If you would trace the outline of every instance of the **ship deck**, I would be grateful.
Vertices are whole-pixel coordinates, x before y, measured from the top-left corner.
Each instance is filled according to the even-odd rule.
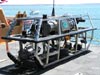
[[[66,62],[66,60],[62,62],[60,62],[60,63],[47,68],[48,69],[44,69],[43,71],[36,73],[39,75],[100,75],[100,49],[99,51],[100,46],[92,45],[91,45],[89,49],[90,51],[90,52],[83,55],[77,57],[71,60],[67,60]],[[7,73],[8,69],[10,69],[10,67],[12,67],[14,63],[7,57],[6,52],[5,44],[3,43],[4,44],[0,44],[0,75],[12,75]],[[18,44],[17,42],[11,42],[9,43],[10,47],[10,50],[12,50],[12,52],[16,55]]]

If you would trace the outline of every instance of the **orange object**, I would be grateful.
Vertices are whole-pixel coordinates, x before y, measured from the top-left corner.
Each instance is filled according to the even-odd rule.
[[[26,11],[23,12],[23,17],[27,17]]]
[[[0,10],[0,19],[1,23],[5,23],[6,27],[7,26],[9,25],[6,17],[5,16],[3,11],[1,7]]]
[[[70,40],[70,36],[69,35],[65,37],[66,40]]]

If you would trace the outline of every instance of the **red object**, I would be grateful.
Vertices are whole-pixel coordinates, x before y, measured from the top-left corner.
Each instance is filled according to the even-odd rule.
[[[12,21],[9,19],[7,19],[8,24],[9,26]]]
[[[6,0],[2,0],[0,1],[4,1]]]
[[[6,0],[1,0],[0,3],[1,4],[5,2],[9,2]]]

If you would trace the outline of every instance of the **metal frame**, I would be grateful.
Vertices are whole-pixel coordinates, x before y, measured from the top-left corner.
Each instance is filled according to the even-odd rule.
[[[23,41],[28,42],[35,43],[35,56],[38,61],[40,64],[40,65],[44,67],[44,68],[58,62],[69,58],[76,55],[81,53],[87,50],[88,50],[88,49],[93,38],[94,30],[97,29],[92,26],[92,28],[87,28],[79,30],[78,30],[77,26],[77,22],[76,24],[75,31],[73,31],[66,33],[62,34],[61,31],[61,22],[60,24],[61,20],[63,20],[68,18],[70,17],[51,17],[47,19],[38,18],[36,19],[40,19],[40,21],[51,20],[58,20],[59,23],[57,24],[59,25],[58,28],[58,34],[52,35],[45,37],[40,37],[40,32],[41,24],[42,22],[39,23],[38,28],[35,34],[36,34],[35,37],[36,38],[28,37],[21,37],[20,33],[19,35],[15,35],[11,36],[10,35],[16,23],[16,20],[31,20],[36,18],[21,18],[20,18],[13,21],[9,30],[6,36],[7,37],[2,37],[3,39],[10,40],[20,41],[20,48],[22,48],[21,42],[25,42]],[[76,45],[75,50],[77,53],[76,53],[72,55],[70,55],[60,59],[60,53],[61,49],[60,44],[61,38],[66,36],[69,35],[75,35],[75,41]],[[85,35],[85,37],[87,37],[87,33],[88,31],[92,31],[91,38],[90,42],[88,46],[87,47],[85,43],[85,48],[84,50],[77,52],[78,39],[80,37],[77,35],[82,34],[84,33]],[[42,44],[45,44],[46,41],[47,43],[46,42],[47,46],[47,51],[46,49],[47,53],[46,56],[46,60],[45,64],[41,59],[39,54],[38,56],[38,43],[41,43],[42,41]],[[51,53],[50,50],[50,45],[49,41],[51,40],[55,40],[53,39],[57,39],[56,42],[58,42],[57,45],[57,50],[55,52]],[[54,55],[57,54],[57,59],[55,61],[51,62],[49,62],[50,58],[50,56]],[[77,17],[71,17],[75,19]],[[92,24],[92,23],[90,20],[91,24]],[[88,17],[90,18],[89,15]],[[44,46],[46,45],[42,45]],[[76,23],[76,20],[75,21]]]

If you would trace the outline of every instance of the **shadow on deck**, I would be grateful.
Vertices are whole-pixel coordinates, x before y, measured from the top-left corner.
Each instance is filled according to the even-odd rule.
[[[67,62],[75,59],[79,57],[87,54],[91,52],[92,51],[88,50],[84,52],[75,56],[68,59],[55,64],[46,68],[42,69],[38,71],[32,71],[34,70],[30,71],[27,72],[25,70],[22,74],[21,72],[24,71],[22,69],[14,70],[15,69],[15,65],[14,64],[10,65],[9,65],[5,67],[0,68],[0,75],[34,75],[32,74],[36,75],[40,75],[54,68]],[[14,71],[11,71],[12,70]]]

